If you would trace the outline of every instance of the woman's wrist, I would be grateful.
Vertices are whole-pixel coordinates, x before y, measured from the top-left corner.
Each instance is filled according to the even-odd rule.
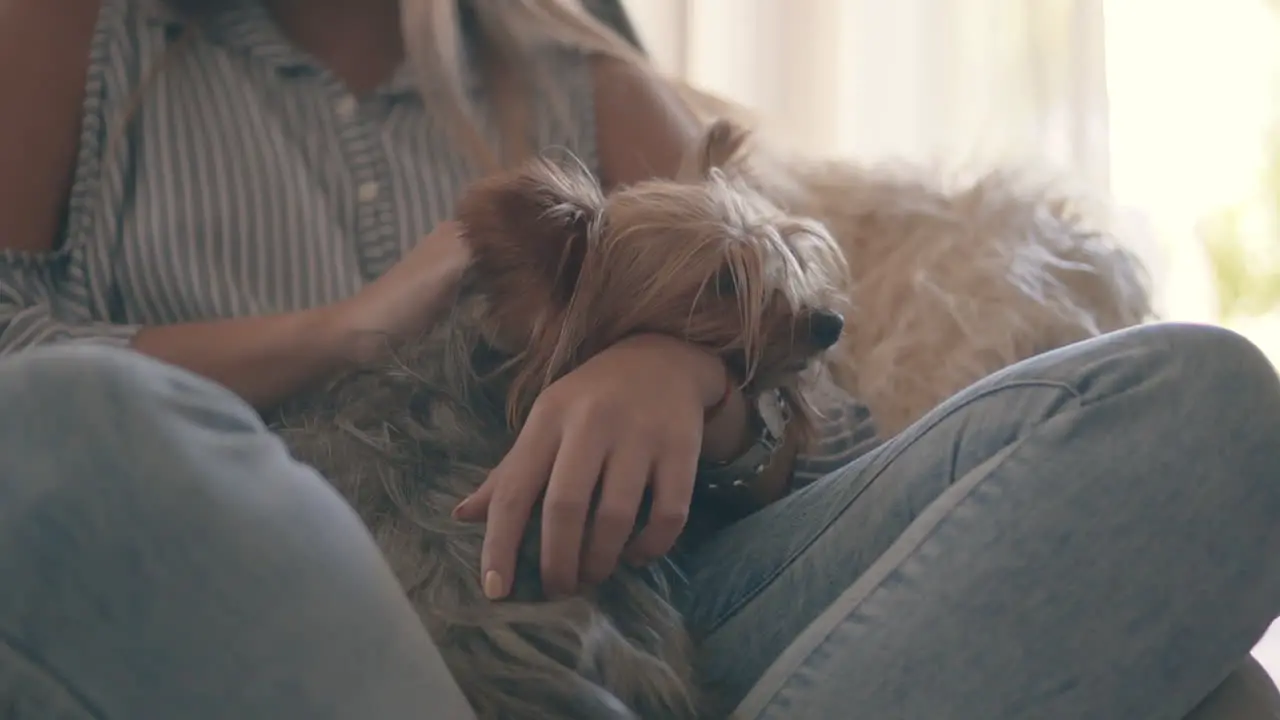
[[[722,362],[712,354],[690,343],[663,334],[637,334],[619,341],[611,347],[618,349],[642,349],[646,352],[657,352],[662,355],[664,368],[669,367],[684,369],[692,387],[704,409],[714,407],[724,395],[726,371]]]
[[[750,408],[743,393],[735,386],[723,399],[723,403],[713,413],[709,413],[703,434],[702,453],[703,458],[712,462],[722,463],[731,461],[744,453],[754,440],[753,426]]]
[[[389,336],[385,333],[375,332],[365,329],[361,320],[362,314],[352,299],[306,311],[306,327],[313,336],[313,345],[321,355],[334,374],[373,364],[386,357],[390,347]]]
[[[427,333],[451,302],[470,263],[470,251],[454,223],[443,223],[387,272],[346,299],[317,310],[318,323],[335,359],[347,367],[358,367],[385,360],[396,343]]]
[[[656,343],[670,348],[680,365],[688,369],[689,377],[703,407],[707,412],[702,441],[702,458],[712,462],[728,462],[740,456],[753,442],[751,410],[746,399],[721,359],[712,353],[698,346],[666,336],[638,336],[622,342]]]

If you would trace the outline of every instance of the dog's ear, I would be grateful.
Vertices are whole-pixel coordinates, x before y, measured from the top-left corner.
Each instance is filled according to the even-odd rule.
[[[684,157],[677,178],[685,182],[696,182],[709,178],[712,170],[725,168],[742,152],[750,136],[750,130],[728,119],[718,119],[706,128],[691,151]]]
[[[563,307],[573,297],[592,238],[601,231],[604,197],[598,182],[584,169],[566,169],[544,160],[536,160],[517,170],[478,182],[465,193],[458,206],[458,218],[471,245],[477,285],[498,291],[513,302],[522,294],[527,302],[535,302],[539,296]]]

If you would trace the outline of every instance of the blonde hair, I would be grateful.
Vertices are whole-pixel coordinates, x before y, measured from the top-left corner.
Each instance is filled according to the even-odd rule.
[[[463,88],[460,3],[450,0],[401,0],[402,24],[406,53],[424,93],[442,92],[446,100],[442,108],[449,126],[460,135],[468,150],[491,170],[515,163],[531,154],[527,144],[527,116],[533,93],[556,82],[543,66],[533,61],[540,45],[557,44],[589,54],[603,55],[649,71],[649,61],[627,42],[582,9],[580,3],[567,0],[469,0],[467,7],[473,14],[479,35],[479,69],[490,88],[499,125],[500,147],[496,155],[483,136],[472,105]],[[567,120],[567,109],[556,93],[548,93],[561,122]]]
[[[535,93],[556,83],[545,66],[535,61],[542,46],[555,45],[623,62],[661,79],[644,53],[586,11],[578,0],[401,0],[401,20],[407,59],[423,92],[445,100],[433,108],[446,114],[445,123],[485,173],[516,164],[531,155],[534,149],[528,146],[529,110]],[[190,21],[169,51],[149,69],[108,142],[108,151],[124,136],[146,90],[164,68],[199,31],[199,20],[226,4],[228,0],[159,0]],[[486,137],[464,84],[463,13],[469,13],[480,36],[478,51],[479,70],[491,91],[499,134],[499,147],[494,148]],[[666,79],[689,109],[705,120],[725,115],[745,120],[748,114],[741,108],[676,80]],[[567,124],[569,111],[560,94],[548,93],[556,119]]]

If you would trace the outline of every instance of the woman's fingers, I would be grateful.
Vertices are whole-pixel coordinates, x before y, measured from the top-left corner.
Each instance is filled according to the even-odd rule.
[[[625,444],[610,455],[605,462],[598,501],[591,518],[588,540],[585,547],[581,578],[587,584],[597,584],[604,581],[615,570],[619,558],[635,526],[637,514],[651,476],[653,451],[647,447]]]
[[[629,563],[641,564],[653,561],[668,553],[675,544],[687,522],[700,450],[698,437],[691,433],[689,437],[676,439],[667,443],[664,450],[655,454],[656,461],[652,482],[652,501],[649,514],[643,529],[626,547],[625,556]]]
[[[454,519],[463,522],[480,522],[487,519],[488,509],[493,496],[496,483],[494,474],[490,473],[484,482],[470,495],[465,498],[455,506],[451,514]]]
[[[518,470],[494,469],[492,475],[501,475],[496,481],[495,491],[488,507],[486,530],[482,550],[481,579],[485,596],[491,599],[501,599],[509,593],[511,581],[514,575],[518,549],[531,512],[537,498],[537,488],[531,486]]]
[[[490,598],[508,595],[529,517],[544,489],[539,570],[548,596],[575,594],[581,582],[601,582],[614,570],[621,551],[631,562],[647,562],[666,554],[678,539],[687,518],[703,431],[705,398],[712,396],[710,377],[723,378],[723,369],[710,368],[717,358],[662,336],[639,336],[602,351],[547,387],[538,397],[512,449],[480,489],[454,512],[459,519],[488,519],[482,557],[482,581]],[[646,487],[652,487],[652,506],[643,530],[628,544]]]
[[[541,424],[535,427],[527,427],[504,459],[491,473],[485,484],[493,487],[487,505],[487,522],[481,557],[481,580],[486,598],[495,599],[503,598],[509,593],[520,545],[532,510],[544,486],[544,481],[555,459],[559,440],[553,424]],[[462,512],[472,512],[471,497],[462,504]]]
[[[607,448],[595,431],[566,431],[556,453],[544,501],[541,535],[540,569],[545,593],[552,598],[569,596],[577,592],[584,535],[595,489],[599,482]]]

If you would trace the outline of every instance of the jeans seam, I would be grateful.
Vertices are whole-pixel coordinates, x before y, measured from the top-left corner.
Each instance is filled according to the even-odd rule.
[[[919,536],[911,538],[911,547],[905,552],[900,554],[878,583],[864,591],[841,617],[847,618],[858,612],[870,596],[896,577],[900,576],[902,565],[915,555],[924,544],[933,539],[941,526],[956,508],[970,499],[979,486],[975,482],[941,515]],[[803,661],[790,672],[785,674],[785,680],[771,691],[766,698],[751,698],[764,680],[770,679],[774,669],[772,663],[751,688],[735,710],[734,718],[758,718],[762,719],[775,716],[775,709],[770,707],[783,691],[786,684],[803,672],[807,662]],[[981,478],[986,479],[1003,466],[1028,436],[1023,436],[1004,446],[963,476],[962,480],[975,472],[982,471]],[[859,584],[856,579],[793,641],[793,645],[803,637],[805,633],[843,600]],[[909,536],[905,531],[867,571],[874,569],[897,549],[900,543]],[[825,629],[819,642],[813,649],[825,642],[839,628],[837,623]],[[793,649],[790,644],[774,662],[779,662]],[[805,656],[806,661],[812,654],[812,649]],[[749,711],[758,704],[757,712]],[[748,699],[754,700],[749,707]]]
[[[89,717],[101,720],[105,718],[101,711],[80,692],[71,685],[68,680],[43,661],[33,652],[4,631],[0,629],[0,648],[7,649],[12,656],[23,661],[36,672],[43,676],[67,694],[70,699]]]
[[[908,431],[912,434],[889,453],[887,459],[876,458],[879,465],[869,479],[858,492],[854,493],[807,542],[797,548],[752,590],[742,596],[707,626],[704,634],[709,635],[717,631],[744,607],[751,602],[789,568],[847,511],[849,507],[879,479],[887,468],[910,447],[943,421],[977,401],[1007,390],[1028,387],[1050,388],[1066,392],[1083,405],[1083,395],[1076,388],[1065,382],[1053,380],[1034,380],[1019,379],[997,384],[955,404],[933,418],[928,424],[918,428],[914,425],[888,442],[903,438]],[[1027,431],[1034,431],[1044,419],[1029,427]],[[828,476],[845,471],[841,469],[833,472],[817,482],[825,481]]]

